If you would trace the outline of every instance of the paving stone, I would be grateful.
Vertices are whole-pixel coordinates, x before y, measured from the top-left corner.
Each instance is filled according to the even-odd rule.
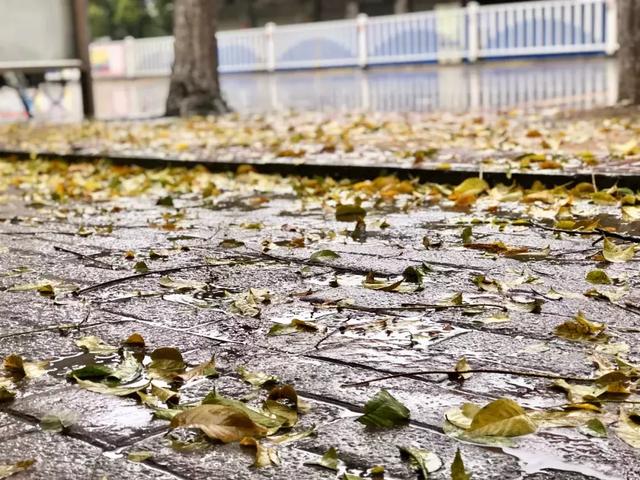
[[[68,412],[75,417],[75,422],[70,428],[71,433],[79,436],[106,447],[123,445],[157,432],[166,428],[167,422],[152,419],[152,411],[138,404],[135,400],[96,393],[84,390],[76,386],[66,386],[58,389],[37,395],[31,395],[14,401],[5,407],[9,412],[32,417],[39,421],[45,415],[60,412]]]
[[[27,421],[0,411],[0,441],[4,442],[7,439],[23,433],[38,430],[36,426],[28,422]]]
[[[21,435],[3,442],[3,447],[0,451],[0,463],[12,463],[23,460],[35,460],[34,464],[26,471],[10,476],[14,480],[54,480],[77,479],[107,479],[133,478],[144,480],[177,480],[179,477],[144,464],[130,462],[120,458],[114,459],[104,455],[103,451],[94,446],[79,440],[62,435],[39,432],[34,432]]]

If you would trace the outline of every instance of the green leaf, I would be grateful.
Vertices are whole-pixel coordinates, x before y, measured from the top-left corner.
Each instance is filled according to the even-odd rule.
[[[171,428],[186,427],[198,428],[204,432],[209,438],[226,443],[239,441],[245,437],[261,437],[266,435],[267,429],[255,423],[247,414],[244,410],[227,405],[204,404],[182,412],[175,416],[171,421]]]
[[[111,367],[101,364],[89,364],[81,368],[72,371],[67,374],[68,377],[74,377],[80,379],[101,379],[106,377],[112,374],[113,370]]]
[[[266,374],[261,372],[257,372],[249,371],[243,366],[239,366],[236,370],[237,372],[244,381],[250,384],[255,387],[267,387],[275,385],[279,382],[279,378],[276,376]]]
[[[335,214],[336,220],[342,222],[355,222],[359,220],[363,220],[366,215],[366,211],[358,205],[341,204],[337,206]]]
[[[371,427],[389,428],[406,424],[410,417],[410,411],[386,390],[382,389],[364,405],[364,415],[358,418],[357,421]]]
[[[157,200],[156,205],[161,206],[169,207],[173,207],[174,205],[173,199],[172,197],[168,195],[169,196],[162,197]]]
[[[408,459],[411,466],[415,471],[418,471],[423,479],[427,479],[430,473],[432,473],[440,469],[443,464],[441,460],[434,452],[412,447],[404,447],[398,446],[402,459]]]
[[[14,399],[16,395],[15,393],[4,386],[0,386],[0,403],[10,401]]]
[[[137,261],[134,266],[134,270],[138,273],[145,273],[149,272],[149,269],[147,265],[144,261]]]
[[[342,463],[338,457],[338,451],[332,446],[328,451],[324,453],[322,457],[317,461],[307,462],[306,465],[317,465],[330,470],[338,471],[340,464]]]
[[[326,249],[317,251],[310,256],[309,261],[315,263],[322,263],[323,261],[336,259],[341,257],[339,254],[331,250]]]
[[[87,336],[79,339],[75,342],[77,346],[83,348],[88,352],[93,354],[104,355],[109,355],[118,352],[118,347],[107,344],[99,338],[95,336]]]
[[[425,263],[415,266],[410,266],[405,269],[402,274],[404,280],[411,283],[417,284],[420,289],[424,288],[423,287],[424,280],[428,273],[433,272],[433,270]]]
[[[144,461],[153,457],[153,452],[149,451],[132,451],[127,454],[127,458],[129,461],[136,462],[144,462]]]
[[[4,479],[9,477],[17,473],[25,471],[31,467],[37,460],[28,459],[30,460],[23,460],[16,462],[12,464],[0,464],[0,479]]]
[[[461,237],[463,244],[470,244],[473,236],[472,228],[471,226],[467,226],[465,227],[464,227],[461,233]]]
[[[223,239],[218,245],[219,247],[227,249],[233,249],[241,247],[245,245],[245,243],[244,242],[233,239]]]
[[[605,236],[602,254],[605,259],[609,262],[615,263],[619,263],[626,262],[634,258],[635,250],[635,246],[633,245],[626,247],[617,245],[606,237]]]
[[[297,319],[293,319],[290,323],[286,324],[278,323],[274,324],[270,329],[267,335],[272,336],[289,335],[301,332],[314,333],[320,330],[318,325],[312,322],[305,321]]]
[[[612,281],[605,271],[599,269],[595,269],[587,273],[586,278],[587,281],[593,284],[600,285],[608,285],[612,284]]]
[[[75,423],[75,415],[70,412],[62,412],[57,414],[48,414],[43,416],[40,420],[40,426],[42,430],[51,432],[58,433],[62,432],[66,430]]]
[[[599,438],[606,438],[608,435],[606,427],[599,419],[593,418],[584,425],[578,428],[580,432],[588,436]]]
[[[525,435],[536,431],[537,427],[521,406],[514,401],[506,398],[501,398],[490,403],[478,411],[474,416],[468,431],[474,436],[498,436],[509,437]]]
[[[471,480],[471,475],[466,472],[464,464],[461,456],[460,449],[458,448],[455,455],[454,460],[451,466],[451,480]]]

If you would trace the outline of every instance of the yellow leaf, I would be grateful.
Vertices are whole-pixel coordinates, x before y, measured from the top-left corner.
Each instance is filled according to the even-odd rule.
[[[636,411],[632,411],[621,409],[618,425],[615,429],[617,436],[625,442],[634,448],[640,449],[640,413]]]
[[[503,397],[488,404],[475,414],[470,426],[469,431],[473,436],[504,436],[508,437],[524,435],[535,432],[537,427],[533,421],[527,414],[523,408],[514,401]]]
[[[635,253],[635,246],[633,245],[626,247],[617,245],[607,238],[605,236],[602,254],[605,259],[610,262],[617,263],[627,262],[633,258]]]
[[[581,340],[596,341],[604,341],[608,339],[608,336],[604,332],[606,325],[602,323],[591,322],[584,317],[581,311],[577,313],[573,320],[569,320],[556,327],[555,334],[566,339],[577,341]]]
[[[489,190],[489,186],[487,182],[480,178],[477,177],[465,179],[462,183],[455,187],[448,199],[458,201],[465,198],[473,197],[473,198],[482,193]]]

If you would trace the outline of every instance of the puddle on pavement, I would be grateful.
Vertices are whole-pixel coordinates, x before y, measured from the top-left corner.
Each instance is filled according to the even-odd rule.
[[[548,452],[544,452],[539,450],[534,451],[520,448],[502,447],[502,450],[507,454],[517,458],[524,473],[530,475],[549,470],[554,471],[578,473],[590,477],[600,480],[624,480],[623,478],[596,470],[589,466],[568,462],[559,457]]]
[[[66,378],[67,373],[75,369],[81,368],[89,364],[107,364],[112,362],[116,358],[117,354],[105,355],[100,355],[83,352],[82,352],[71,355],[58,357],[58,358],[51,361],[48,372],[51,376],[59,378]]]

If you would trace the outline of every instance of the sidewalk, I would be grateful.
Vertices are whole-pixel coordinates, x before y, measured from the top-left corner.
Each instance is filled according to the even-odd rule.
[[[470,181],[457,188],[384,178],[360,182],[261,175],[244,168],[236,175],[175,167],[162,170],[99,164],[0,160],[0,276],[0,354],[48,364],[27,366],[18,381],[7,367],[0,383],[16,397],[0,404],[0,466],[36,460],[12,478],[276,479],[381,478],[374,467],[384,465],[384,479],[420,478],[397,447],[411,447],[434,453],[442,464],[429,478],[448,479],[457,448],[473,479],[637,479],[640,430],[634,403],[638,398],[636,364],[640,359],[638,256],[624,262],[639,232],[637,198],[625,189],[595,194],[588,187],[525,190]],[[255,452],[234,442],[219,445],[169,427],[180,408],[196,405],[215,389],[216,396],[241,402],[278,420],[278,431],[259,441],[264,448],[275,448],[281,466],[253,467]],[[112,367],[133,354],[145,359],[126,383],[121,369],[113,373],[124,389],[149,376],[157,383],[115,396],[117,383],[93,379],[82,388],[66,374],[94,362]],[[504,422],[489,435],[472,435],[459,408],[468,403],[484,406],[505,396],[527,410],[515,416],[501,411]],[[358,421],[365,404],[383,388],[410,410],[410,421],[391,428],[369,428]],[[310,409],[274,394],[273,386],[290,384]],[[178,348],[187,367],[174,357],[159,365],[159,347]],[[213,354],[218,375],[189,371],[197,365],[207,365]],[[334,447],[341,462],[311,465]],[[521,422],[535,426],[536,432],[507,438]],[[357,386],[348,385],[393,373],[400,376]],[[145,347],[133,343],[123,344],[134,332],[143,336]],[[43,431],[41,420],[48,415],[46,426],[58,425],[63,432]],[[104,151],[94,138],[79,147]],[[608,372],[608,380],[559,380],[552,377],[597,379]],[[464,373],[467,369],[506,371],[510,373]],[[457,370],[460,375],[414,373]],[[186,378],[179,389],[175,384],[176,374]],[[274,435],[290,435],[280,444]]]
[[[481,172],[496,181],[507,181],[513,178],[526,185],[538,177],[550,185],[572,181],[590,181],[594,175],[600,188],[615,185],[634,187],[640,184],[640,146],[637,141],[638,117],[634,109],[620,109],[609,116],[589,114],[562,117],[555,111],[533,115],[520,112],[478,115],[432,114],[339,114],[301,113],[246,116],[230,115],[219,119],[163,120],[139,122],[101,122],[61,125],[42,124],[16,125],[0,125],[0,149],[5,153],[66,155],[69,159],[109,157],[123,163],[135,162],[146,165],[162,165],[168,162],[205,163],[213,169],[225,169],[248,163],[264,173],[293,173],[303,175],[337,175],[349,178],[371,178],[384,171],[406,177],[416,177],[432,181],[458,181]]]

